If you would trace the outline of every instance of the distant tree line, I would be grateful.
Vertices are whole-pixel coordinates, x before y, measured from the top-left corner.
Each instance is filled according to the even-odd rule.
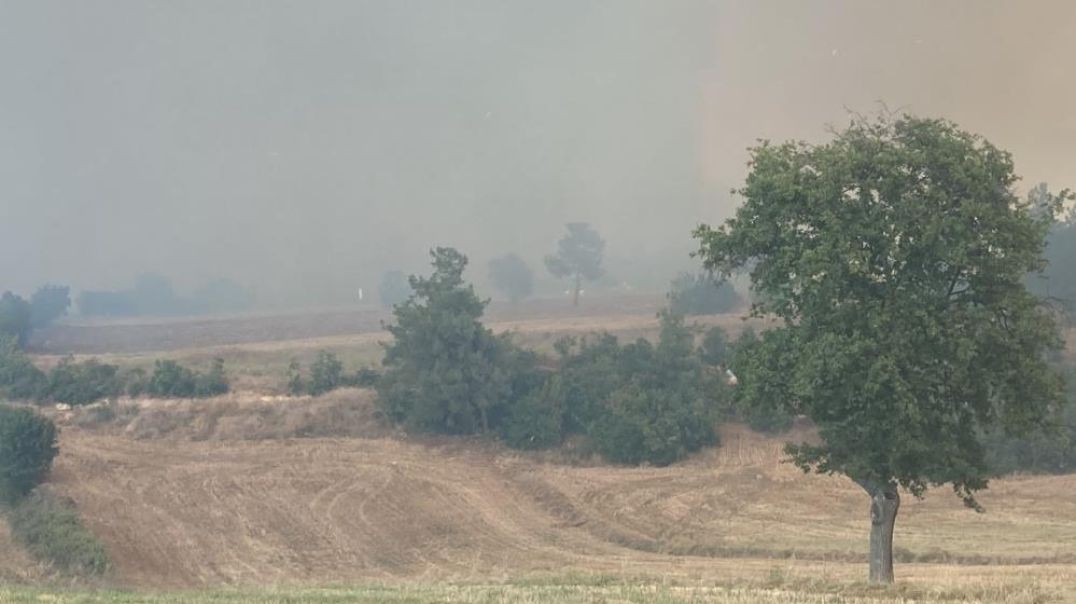
[[[9,291],[5,291],[0,297],[0,338],[6,337],[13,338],[19,347],[26,347],[33,330],[46,327],[65,314],[70,305],[69,287],[47,284],[37,289],[28,301]]]
[[[211,281],[188,296],[177,294],[168,279],[158,274],[145,274],[138,277],[133,288],[118,290],[89,290],[81,292],[77,299],[78,311],[84,316],[126,317],[131,316],[169,316],[240,312],[252,308],[254,297],[251,291],[228,279],[218,279]]]

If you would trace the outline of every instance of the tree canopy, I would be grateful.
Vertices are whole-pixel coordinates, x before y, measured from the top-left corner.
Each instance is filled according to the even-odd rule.
[[[604,274],[602,264],[605,242],[588,223],[574,222],[565,224],[568,232],[559,242],[556,254],[546,256],[544,260],[547,269],[555,278],[574,278],[573,304],[577,304],[583,280],[594,281]]]
[[[522,258],[515,253],[509,253],[491,260],[489,264],[489,274],[492,284],[503,293],[514,303],[530,296],[533,290],[533,274],[530,268]]]
[[[988,485],[988,469],[980,437],[986,427],[1021,432],[1044,424],[1060,406],[1063,381],[1046,361],[1046,354],[1062,345],[1054,313],[1025,287],[1026,274],[1044,269],[1044,238],[1068,191],[1024,201],[1014,193],[1013,161],[1008,153],[944,120],[885,116],[856,119],[825,145],[762,143],[751,151],[750,173],[740,193],[745,203],[719,229],[701,225],[695,233],[705,267],[726,276],[747,266],[756,295],[752,314],[779,316],[783,325],[767,331],[738,368],[743,398],[762,404],[774,400],[792,413],[807,415],[818,427],[820,443],[789,446],[791,457],[803,470],[846,474],[872,494],[875,504],[896,511],[898,485],[919,497],[928,487],[948,483],[967,505],[977,507],[974,493]],[[891,580],[891,571],[876,576],[872,540],[872,579]]]

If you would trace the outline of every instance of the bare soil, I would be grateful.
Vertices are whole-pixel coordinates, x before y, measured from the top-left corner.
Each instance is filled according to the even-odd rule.
[[[732,425],[722,429],[723,446],[666,468],[626,468],[563,460],[549,454],[521,454],[484,439],[409,437],[383,427],[367,391],[349,390],[316,399],[274,400],[228,397],[211,401],[133,404],[107,422],[95,423],[77,415],[64,415],[61,450],[52,481],[55,489],[75,500],[89,528],[103,540],[115,565],[115,582],[134,587],[203,587],[237,585],[349,583],[376,580],[482,580],[574,572],[701,577],[720,575],[761,579],[776,566],[795,565],[796,571],[856,578],[864,568],[868,500],[856,486],[838,477],[806,476],[782,461],[781,442]],[[923,502],[907,497],[898,520],[897,540],[903,561],[897,573],[917,574],[944,568],[970,576],[982,576],[986,568],[1034,568],[1061,582],[1076,581],[1076,477],[1019,477],[997,481],[982,498],[987,514],[974,514],[946,491],[931,492]],[[790,438],[810,438],[810,431],[800,427]]]
[[[153,318],[71,320],[35,332],[32,343],[34,350],[43,354],[71,354],[134,353],[220,346],[258,342],[279,342],[335,336],[380,332],[382,322],[391,319],[391,310],[376,306],[351,308],[255,314],[219,317]],[[636,314],[653,316],[665,301],[659,295],[618,295],[588,299],[575,308],[565,299],[532,299],[515,304],[492,302],[486,311],[489,322],[580,317],[597,317],[613,314]]]

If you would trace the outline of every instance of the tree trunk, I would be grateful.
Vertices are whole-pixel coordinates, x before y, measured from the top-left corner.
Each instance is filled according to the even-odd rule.
[[[869,582],[890,584],[894,581],[893,562],[893,534],[895,521],[900,503],[899,494],[895,486],[888,485],[868,491],[871,497],[870,513],[871,527],[869,546]]]
[[[573,299],[573,306],[578,306],[579,297],[581,286],[581,276],[578,272],[575,277],[575,283]]]

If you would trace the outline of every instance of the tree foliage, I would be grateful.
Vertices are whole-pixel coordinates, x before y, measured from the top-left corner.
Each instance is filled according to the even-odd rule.
[[[19,348],[17,339],[13,336],[0,334],[0,396],[10,399],[17,400],[34,399],[43,391],[47,379],[45,374],[37,368],[25,353]]]
[[[1044,269],[1043,242],[1054,213],[1068,193],[1045,196],[1036,207],[1013,194],[1013,165],[1009,154],[945,121],[906,117],[858,119],[826,145],[764,143],[752,150],[751,171],[740,193],[745,202],[721,228],[700,227],[695,233],[706,268],[725,275],[749,265],[753,287],[763,294],[753,305],[753,314],[780,316],[784,325],[768,331],[738,365],[744,397],[753,403],[775,400],[791,413],[808,415],[818,427],[822,443],[789,447],[793,459],[801,468],[847,475],[870,490],[903,487],[918,496],[929,486],[948,483],[967,504],[975,506],[974,492],[987,487],[988,470],[980,435],[995,426],[1014,433],[1040,426],[1060,408],[1062,381],[1043,356],[1061,344],[1055,318],[1024,285],[1025,274]]]
[[[533,290],[533,274],[530,268],[523,259],[516,254],[512,253],[492,259],[489,264],[489,278],[493,285],[501,292],[509,298],[511,302],[515,303],[530,296]]]
[[[706,445],[717,443],[715,424],[723,407],[724,390],[708,379],[701,357],[694,345],[694,334],[680,315],[663,311],[661,332],[656,346],[643,338],[622,346],[613,335],[600,334],[595,338],[576,340],[567,337],[555,345],[561,358],[558,373],[562,422],[565,431],[590,435],[596,450],[609,460],[621,463],[669,464]]]
[[[18,501],[44,480],[58,451],[56,440],[57,431],[52,421],[26,408],[17,408],[0,404],[0,501],[10,504]]]
[[[687,315],[697,315],[727,313],[733,311],[743,304],[743,299],[727,280],[716,280],[706,274],[681,273],[672,281],[669,294],[669,307],[672,312]]]
[[[0,296],[0,337],[8,336],[14,338],[20,348],[26,346],[32,329],[32,311],[30,303],[14,293],[7,291]]]
[[[102,363],[95,359],[88,359],[77,363],[72,357],[66,357],[48,372],[43,391],[37,395],[39,400],[60,402],[72,405],[86,405],[102,399],[114,396],[123,392],[123,385],[118,375],[118,366]]]
[[[154,369],[144,389],[145,393],[153,397],[168,398],[204,398],[227,393],[230,387],[224,367],[223,359],[215,358],[207,371],[199,372],[179,364],[173,360],[157,360],[154,365]]]
[[[556,278],[572,278],[574,282],[574,290],[573,303],[577,304],[583,280],[592,282],[605,274],[602,265],[605,243],[598,233],[586,222],[566,223],[567,233],[558,243],[557,253],[545,257],[544,262],[549,272]]]
[[[66,313],[71,304],[69,287],[47,284],[35,290],[30,300],[31,314],[31,324],[34,329],[44,328]]]
[[[437,248],[431,252],[434,271],[429,277],[412,276],[409,281],[413,293],[406,301],[394,307],[395,323],[387,327],[395,339],[385,347],[384,374],[377,384],[381,402],[389,417],[416,429],[457,434],[487,432],[496,426],[510,403],[518,397],[534,367],[533,355],[515,348],[507,335],[497,337],[479,321],[487,302],[479,299],[471,285],[465,284],[462,275],[467,263],[467,257],[452,248]]]

